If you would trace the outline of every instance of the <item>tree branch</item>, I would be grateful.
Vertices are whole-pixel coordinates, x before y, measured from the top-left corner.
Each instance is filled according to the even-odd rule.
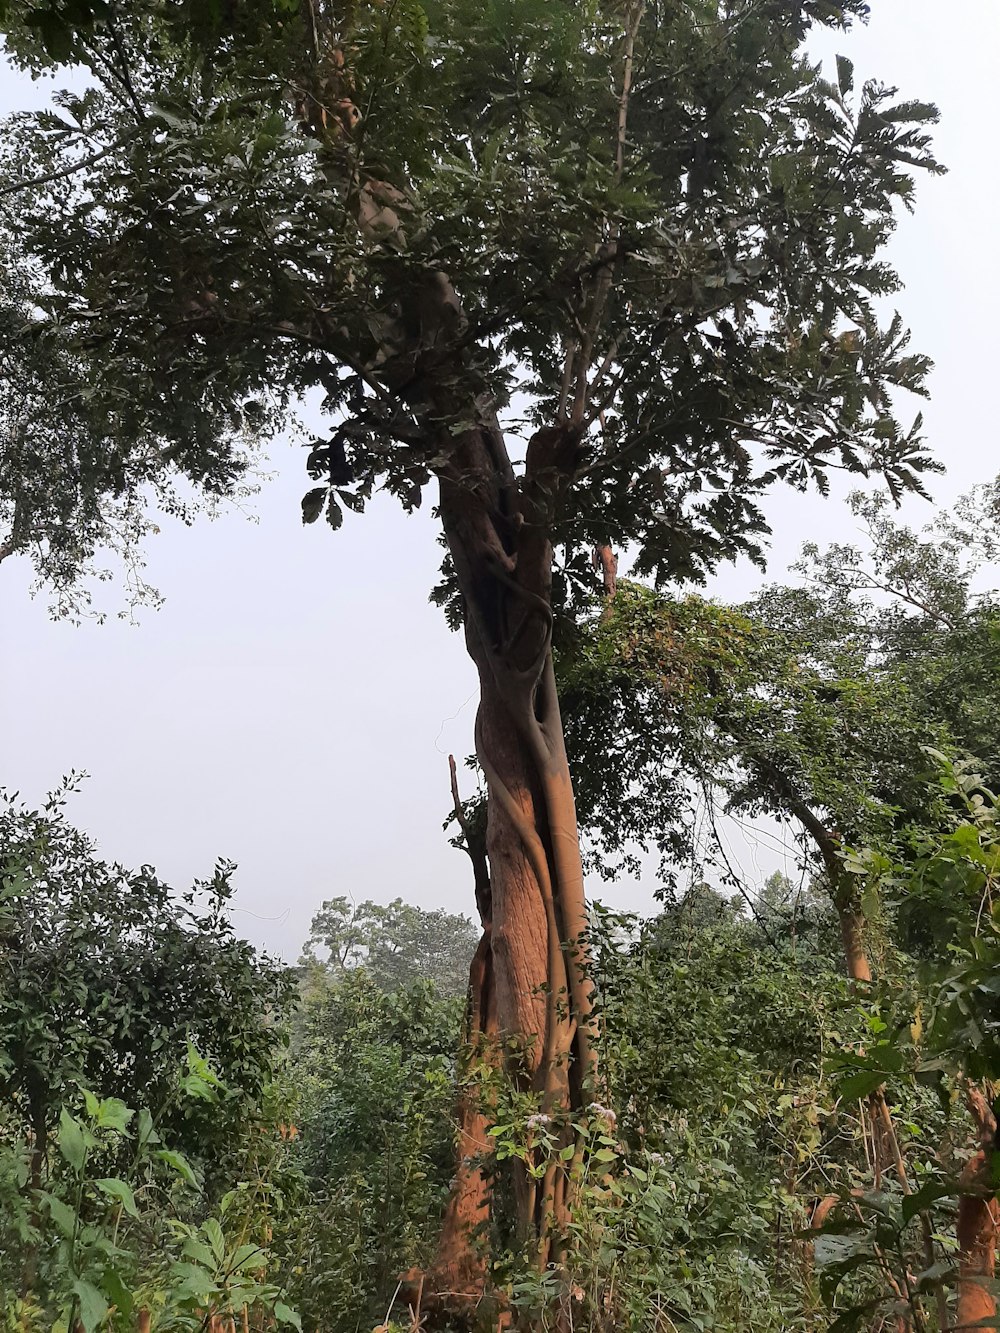
[[[95,164],[112,153],[139,137],[140,130],[134,130],[101,150],[68,167],[39,176],[0,187],[0,197],[46,184],[68,177]]]

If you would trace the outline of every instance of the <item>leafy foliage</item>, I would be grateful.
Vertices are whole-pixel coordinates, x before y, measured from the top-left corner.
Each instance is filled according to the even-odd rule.
[[[260,1178],[260,1145],[277,1136],[270,1088],[283,1046],[282,1022],[291,995],[287,974],[234,935],[227,914],[232,867],[221,864],[212,880],[178,897],[146,867],[136,873],[98,859],[92,842],[69,823],[64,805],[76,782],[71,778],[35,812],[8,795],[0,809],[0,1149],[0,1326],[15,1329],[67,1328],[133,1330],[141,1310],[151,1311],[157,1329],[181,1331],[208,1312],[298,1322],[273,1280],[262,1214],[250,1183]]]
[[[227,913],[233,867],[221,863],[213,878],[178,897],[147,866],[136,873],[98,859],[91,840],[70,825],[64,808],[74,780],[70,779],[36,812],[7,796],[0,810],[0,954],[4,962],[0,1002],[0,1090],[9,1114],[43,1154],[73,1088],[145,1108],[172,1144],[211,1174],[224,1163],[229,1145],[258,1111],[280,1047],[282,1014],[291,995],[282,967],[260,957],[234,933]],[[207,1098],[199,1069],[212,1067],[220,1093]]]
[[[790,821],[809,845],[807,860],[830,877],[830,856],[839,846],[877,842],[926,810],[927,747],[974,755],[990,781],[1000,747],[991,700],[997,687],[996,608],[992,593],[979,590],[997,557],[995,487],[981,486],[919,534],[892,521],[882,500],[855,495],[851,506],[867,527],[865,548],[838,543],[823,553],[809,545],[796,569],[803,582],[766,588],[752,603],[737,608],[656,594],[641,585],[622,581],[614,601],[562,625],[557,661],[580,816],[591,843],[593,864],[611,874],[619,863],[638,868],[634,847],[659,847],[670,866],[691,861],[691,833],[702,799],[741,817],[769,814]]]
[[[295,1079],[295,1159],[309,1189],[304,1203],[289,1214],[278,1235],[290,1274],[290,1291],[309,1326],[353,1326],[359,1321],[379,1322],[392,1304],[400,1270],[429,1261],[453,1166],[454,1055],[458,1047],[462,1005],[456,997],[440,998],[426,981],[386,994],[379,976],[360,966],[318,981],[314,974],[305,990],[290,1067]]]
[[[898,421],[891,396],[899,387],[921,393],[927,359],[909,353],[899,317],[879,328],[873,302],[898,286],[880,253],[919,168],[936,169],[925,130],[937,112],[872,82],[856,90],[847,59],[831,84],[797,52],[811,24],[846,27],[861,3],[650,4],[627,13],[613,4],[407,2],[387,7],[281,2],[117,5],[9,0],[4,21],[9,51],[32,71],[69,59],[88,68],[95,85],[38,118],[16,117],[7,140],[5,208],[14,208],[29,293],[9,297],[8,353],[31,397],[41,364],[56,363],[67,409],[72,478],[58,525],[19,475],[5,482],[15,536],[64,546],[41,561],[65,583],[145,491],[177,472],[211,494],[230,491],[247,465],[245,434],[278,422],[301,394],[318,391],[335,426],[311,444],[304,518],[340,523],[344,506],[360,509],[378,484],[412,507],[433,475],[454,471],[457,440],[494,403],[526,402],[531,424],[549,426],[566,416],[566,356],[600,368],[583,394],[584,439],[562,499],[543,502],[569,578],[584,577],[593,540],[635,543],[640,573],[691,578],[736,552],[758,553],[765,528],[756,499],[776,479],[823,486],[829,466],[883,474],[897,495],[929,467],[916,423]],[[626,144],[618,124],[623,32],[633,33]],[[76,546],[64,540],[68,511],[90,517]],[[457,296],[433,307],[442,278]]]

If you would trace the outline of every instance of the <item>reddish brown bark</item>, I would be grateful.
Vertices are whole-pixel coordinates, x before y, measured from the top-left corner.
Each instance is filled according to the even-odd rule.
[[[991,1182],[990,1165],[996,1142],[996,1122],[990,1107],[979,1089],[968,1087],[966,1099],[978,1132],[979,1148],[964,1168],[961,1176],[957,1223],[957,1237],[959,1248],[959,1286],[955,1330],[979,1326],[985,1330],[997,1333],[998,1324],[979,1322],[997,1319],[997,1302],[991,1285],[995,1275],[997,1235],[1000,1224],[1000,1206]]]
[[[437,1260],[425,1283],[425,1290],[447,1304],[451,1297],[463,1304],[483,1296],[488,1266],[487,1230],[489,1222],[492,1186],[486,1163],[491,1147],[488,1131],[492,1122],[483,1105],[479,1089],[474,1084],[463,1087],[459,1097],[456,1146],[457,1164],[443,1225]],[[476,1061],[493,1066],[497,1059],[495,990],[493,985],[490,930],[486,927],[470,969],[470,1017],[469,1052],[465,1074]]]
[[[494,415],[485,413],[481,428],[462,437],[452,469],[441,475],[441,514],[464,602],[467,647],[479,673],[481,696],[476,732],[477,751],[490,792],[487,840],[491,871],[492,934],[491,947],[499,1039],[512,1054],[509,1071],[526,1088],[536,1092],[558,1135],[570,1135],[565,1112],[582,1106],[585,1087],[594,1076],[591,1003],[585,940],[587,921],[575,807],[552,668],[551,552],[544,501],[571,477],[578,435],[570,428],[539,431],[529,444],[524,481],[516,482]],[[550,1166],[539,1187],[522,1172],[517,1193],[522,1238],[536,1243],[540,1265],[555,1257],[567,1205],[567,1172],[562,1166]]]
[[[434,1265],[425,1275],[406,1274],[409,1284],[422,1279],[422,1298],[425,1309],[438,1309],[454,1317],[475,1306],[485,1293],[488,1270],[488,1229],[493,1186],[486,1164],[492,1146],[488,1132],[491,1123],[475,1076],[477,1066],[495,1069],[500,1059],[492,951],[492,896],[484,828],[469,826],[460,797],[454,758],[450,756],[451,782],[455,811],[473,867],[476,901],[484,931],[470,966],[465,1033],[465,1051],[459,1078],[460,1090],[457,1109],[456,1166]]]
[[[603,590],[608,604],[614,599],[617,591],[618,558],[610,544],[601,543],[595,546],[593,555],[594,565],[601,570]]]
[[[848,975],[855,981],[869,984],[872,980],[872,974],[863,939],[863,919],[852,897],[840,897],[835,900]]]

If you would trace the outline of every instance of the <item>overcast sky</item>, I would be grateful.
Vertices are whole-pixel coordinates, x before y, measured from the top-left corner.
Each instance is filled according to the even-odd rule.
[[[150,863],[178,886],[208,872],[219,855],[239,862],[236,925],[250,939],[294,959],[321,900],[339,894],[386,901],[399,894],[420,905],[473,913],[468,861],[448,846],[440,826],[449,806],[447,754],[471,751],[476,679],[461,642],[427,600],[441,556],[429,512],[408,519],[386,498],[333,534],[323,525],[301,527],[298,502],[306,486],[301,446],[284,439],[271,450],[272,477],[252,506],[256,523],[236,511],[188,530],[168,523],[150,545],[148,575],[167,598],[162,610],[142,612],[137,625],[116,621],[78,626],[50,621],[44,595],[31,599],[28,566],[9,559],[0,568],[0,783],[37,802],[70,768],[92,775],[70,808],[75,821],[96,836],[103,854],[130,864]],[[950,175],[920,182],[916,215],[902,221],[890,254],[907,284],[897,303],[914,332],[914,345],[937,362],[926,416],[929,439],[949,473],[931,484],[942,504],[997,472],[995,311],[1000,307],[1000,273],[993,259],[998,200],[995,96],[1000,8],[993,0],[875,0],[870,26],[824,46],[854,58],[859,78],[873,76],[942,108],[936,151]],[[802,542],[849,536],[851,520],[842,503],[783,491],[773,495],[768,513],[775,532],[770,575],[779,578]],[[45,89],[7,72],[0,87],[0,112],[36,105]],[[599,886],[600,897],[614,906],[646,909],[655,884]],[[711,589],[721,599],[744,597],[760,583],[755,571],[724,570]],[[782,862],[766,847],[737,846],[748,871],[768,872]],[[919,503],[906,512],[917,523],[930,516]]]

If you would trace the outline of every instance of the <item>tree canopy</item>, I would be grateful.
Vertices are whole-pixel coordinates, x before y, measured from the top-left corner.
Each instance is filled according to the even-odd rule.
[[[582,575],[591,541],[637,542],[641,567],[662,578],[692,576],[735,550],[758,550],[764,526],[756,501],[773,478],[822,483],[828,465],[882,472],[895,492],[914,485],[927,464],[918,428],[898,424],[891,391],[921,388],[927,360],[910,354],[899,318],[879,329],[875,302],[898,285],[880,253],[919,166],[936,169],[924,129],[937,113],[874,83],[855,89],[848,59],[831,85],[796,50],[811,23],[844,26],[862,4],[765,3],[661,5],[404,3],[387,7],[316,4],[69,6],[10,2],[5,23],[8,50],[34,72],[62,59],[84,65],[91,85],[43,115],[15,117],[10,127],[3,208],[18,210],[5,286],[5,357],[25,385],[5,427],[13,439],[60,385],[63,490],[33,499],[13,470],[4,488],[9,545],[36,545],[59,579],[116,530],[115,511],[176,474],[213,493],[229,489],[246,465],[245,433],[274,425],[301,393],[318,392],[331,419],[331,434],[312,443],[306,519],[359,506],[378,484],[416,505],[429,478],[461,467],[450,445],[491,401],[542,427],[572,419],[586,438],[545,506],[570,573]],[[531,483],[545,497],[567,460],[550,459]],[[432,313],[440,272],[457,295]]]

